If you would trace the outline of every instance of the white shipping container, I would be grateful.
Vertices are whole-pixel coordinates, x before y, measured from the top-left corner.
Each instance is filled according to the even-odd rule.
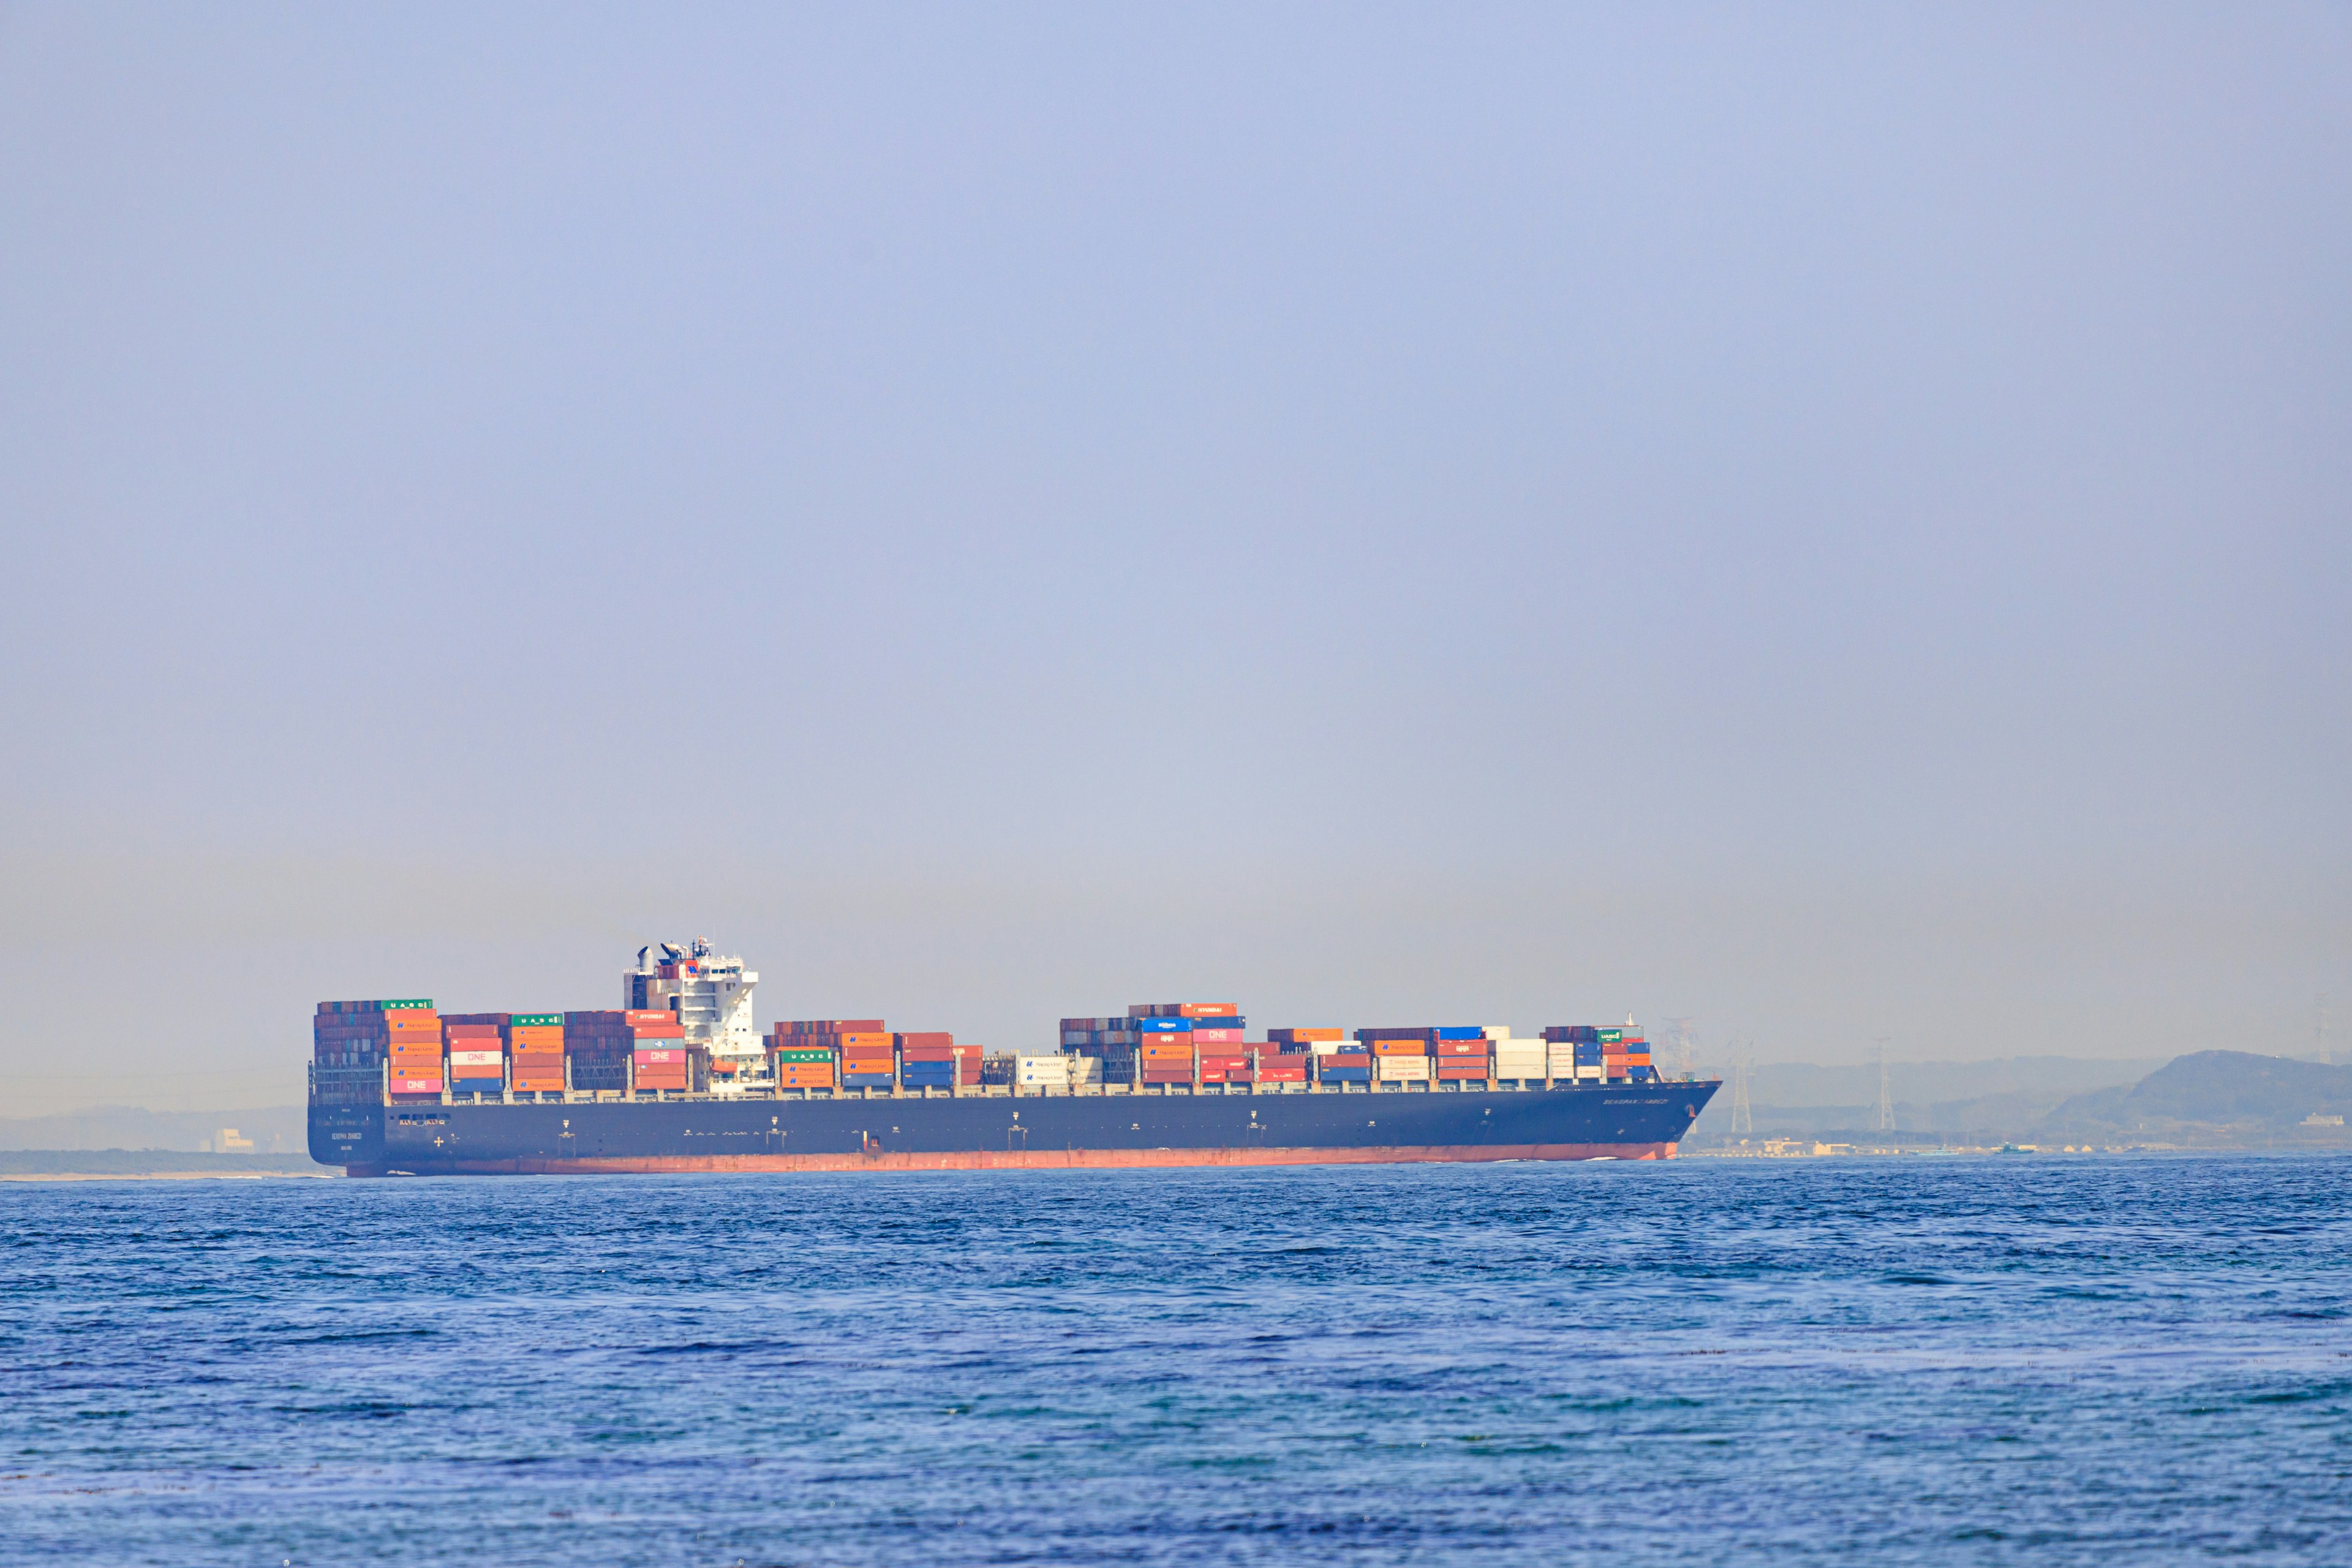
[[[1430,1058],[1419,1056],[1385,1056],[1375,1058],[1377,1076],[1381,1081],[1424,1081],[1430,1079]]]
[[[1495,1070],[1497,1076],[1506,1079],[1543,1078],[1546,1074],[1548,1058],[1541,1052],[1520,1052],[1496,1050]]]
[[[1310,1043],[1312,1054],[1318,1057],[1322,1057],[1339,1054],[1348,1050],[1363,1048],[1351,1042],[1318,1040]]]

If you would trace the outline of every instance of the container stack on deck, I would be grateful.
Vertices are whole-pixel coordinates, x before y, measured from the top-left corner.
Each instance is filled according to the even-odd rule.
[[[380,1005],[388,1049],[390,1091],[395,1099],[425,1096],[438,1098],[444,1088],[444,1044],[440,1021],[429,1000],[384,1001]]]
[[[834,1048],[793,1032],[794,1026],[780,1022],[772,1028],[767,1052],[772,1076],[779,1088],[803,1090],[836,1088],[838,1081],[837,1056]]]
[[[833,1054],[840,1087],[851,1089],[890,1089],[897,1082],[897,1052],[895,1039],[882,1019],[817,1019],[780,1023],[772,1036],[775,1048],[791,1053],[796,1063],[814,1065],[815,1059],[803,1053],[822,1051]]]
[[[1574,1052],[1575,1075],[1580,1081],[1643,1082],[1654,1080],[1654,1068],[1646,1040],[1638,1028],[1584,1026],[1556,1026],[1544,1030],[1545,1040],[1552,1042],[1555,1053],[1561,1045],[1570,1046]]]
[[[374,1103],[387,1091],[407,1098],[440,1095],[444,1084],[441,1023],[429,999],[325,1002],[319,1005],[314,1020],[314,1070],[319,1096],[324,1103]]]
[[[449,1066],[449,1088],[453,1094],[502,1093],[507,1086],[507,1015],[447,1015],[442,1020]]]
[[[684,1029],[675,1015],[665,1010],[593,1010],[562,1014],[560,1023],[562,1048],[569,1059],[572,1087],[578,1091],[621,1092],[630,1089],[642,1053],[679,1052],[675,1066],[684,1066]],[[637,1083],[636,1088],[673,1087],[668,1084]],[[669,1065],[656,1058],[647,1064],[657,1069]]]
[[[898,1033],[893,1037],[898,1059],[899,1084],[904,1089],[945,1089],[978,1086],[982,1081],[982,1047],[957,1045],[950,1031]]]
[[[1342,1029],[1327,1027],[1293,1027],[1269,1031],[1269,1039],[1279,1047],[1305,1054],[1312,1081],[1337,1084],[1363,1084],[1370,1082],[1373,1058],[1369,1047],[1348,1041]]]
[[[1512,1038],[1507,1026],[1489,1026],[1486,1031],[1494,1058],[1494,1077],[1496,1081],[1523,1083],[1544,1080],[1548,1077],[1549,1047],[1542,1039]]]
[[[1355,1031],[1355,1040],[1371,1055],[1371,1080],[1379,1084],[1424,1082],[1432,1080],[1430,1047],[1431,1026],[1364,1028]]]
[[[509,1087],[519,1094],[561,1093],[567,1088],[565,1068],[566,1032],[564,1015],[559,1014],[512,1016],[507,1020]]]
[[[1428,1026],[1370,1028],[1287,1027],[1254,1040],[1234,1003],[1135,1004],[1122,1016],[1061,1019],[1061,1052],[991,1056],[945,1031],[890,1033],[879,1018],[778,1022],[767,1044],[768,1079],[750,1083],[780,1089],[929,1091],[1002,1084],[1018,1092],[1051,1092],[1103,1084],[1156,1089],[1304,1084],[1428,1089],[1557,1083],[1647,1083],[1658,1079],[1648,1045],[1638,1026],[1551,1026],[1537,1039],[1515,1038],[1507,1026]],[[530,1015],[438,1015],[427,999],[320,1003],[314,1024],[314,1093],[321,1103],[366,1103],[386,1091],[395,1100],[577,1092],[677,1094],[709,1090],[715,1068],[707,1047],[688,1046],[676,1012],[645,1010]]]

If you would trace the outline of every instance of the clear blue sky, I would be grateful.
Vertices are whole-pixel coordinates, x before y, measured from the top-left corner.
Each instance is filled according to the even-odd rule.
[[[0,13],[0,723],[2,1094],[19,1105],[288,1098],[320,996],[425,994],[469,1009],[608,1006],[638,944],[705,932],[762,971],[761,1017],[872,1014],[1003,1046],[1048,1039],[1054,1017],[1179,994],[1240,999],[1259,1024],[1692,1016],[1702,1041],[1752,1037],[1766,1057],[2086,1055],[2309,1047],[2319,992],[2352,1012],[2352,13],[2342,7],[11,7]]]

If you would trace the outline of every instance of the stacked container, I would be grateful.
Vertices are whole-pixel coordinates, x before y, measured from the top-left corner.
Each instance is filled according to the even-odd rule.
[[[1379,1084],[1424,1082],[1431,1080],[1430,1042],[1435,1031],[1430,1027],[1388,1028],[1358,1029],[1355,1039],[1370,1054],[1371,1079]]]
[[[914,1089],[971,1087],[980,1084],[983,1048],[974,1045],[957,1046],[950,1031],[901,1032],[894,1037],[898,1060],[900,1086]]]
[[[520,1093],[562,1093],[567,1087],[565,1073],[565,1019],[562,1014],[513,1016],[508,1021],[508,1047],[510,1089]]]
[[[824,1050],[835,1055],[841,1087],[852,1089],[891,1089],[897,1082],[896,1042],[881,1019],[815,1019],[794,1021],[778,1026],[776,1037],[780,1044],[793,1051]]]
[[[1654,1080],[1655,1075],[1647,1040],[1638,1029],[1628,1027],[1622,1030],[1603,1030],[1604,1067],[1610,1079],[1643,1082]]]
[[[387,1043],[390,1089],[394,1098],[439,1097],[444,1089],[444,1045],[439,1019],[429,1000],[384,1001],[381,1005]]]
[[[688,1092],[692,1086],[693,1068],[688,1051],[681,1039],[674,1044],[651,1045],[641,1041],[632,1048],[633,1088],[639,1092]]]
[[[1140,1079],[1145,1085],[1233,1081],[1235,1058],[1246,1068],[1246,1054],[1242,1048],[1245,1025],[1236,1003],[1179,1003],[1134,1005],[1129,1008],[1129,1021],[1139,1038]],[[1223,1062],[1214,1079],[1207,1078],[1202,1055],[1204,1048],[1217,1048]]]
[[[1507,1026],[1489,1026],[1486,1031],[1493,1055],[1495,1079],[1501,1082],[1540,1080],[1548,1077],[1549,1047],[1541,1039],[1514,1039]]]
[[[314,1020],[314,1074],[321,1103],[377,1104],[387,1090],[404,1099],[440,1096],[444,1083],[440,1020],[428,999],[329,1002],[320,1004]]]
[[[1051,1055],[1034,1054],[1016,1054],[999,1059],[1003,1066],[1000,1080],[1020,1089],[1038,1091],[1065,1090],[1085,1079],[1072,1070],[1090,1064],[1092,1059],[1082,1056],[1058,1053]]]
[[[567,1013],[561,1019],[562,1047],[568,1058],[572,1089],[582,1091],[621,1092],[635,1088],[677,1087],[676,1068],[684,1065],[684,1030],[676,1015],[665,1010],[606,1010]],[[635,1082],[640,1051],[674,1051],[679,1053],[677,1062],[650,1061],[657,1078],[666,1077],[673,1081],[660,1084]]]
[[[1306,1049],[1288,1051],[1276,1049],[1273,1041],[1253,1047],[1253,1063],[1248,1075],[1249,1081],[1263,1084],[1269,1083],[1308,1082],[1313,1058]]]
[[[1491,1051],[1484,1027],[1440,1026],[1432,1029],[1431,1050],[1433,1078],[1441,1081],[1462,1082],[1485,1081],[1492,1077]]]
[[[447,1051],[449,1085],[452,1093],[462,1095],[478,1093],[502,1094],[506,1087],[507,1051],[503,1019],[494,1015],[452,1015],[443,1019],[443,1031]]]
[[[1600,1082],[1613,1079],[1623,1082],[1629,1064],[1622,1060],[1623,1030],[1586,1026],[1558,1026],[1546,1028],[1543,1036],[1549,1044],[1550,1064],[1554,1079],[1573,1078],[1579,1081]],[[1569,1054],[1567,1061],[1562,1059],[1563,1050]]]
[[[772,1078],[779,1089],[835,1089],[838,1082],[836,1053],[830,1046],[818,1046],[805,1037],[795,1035],[788,1025],[780,1023],[772,1030],[767,1054]]]

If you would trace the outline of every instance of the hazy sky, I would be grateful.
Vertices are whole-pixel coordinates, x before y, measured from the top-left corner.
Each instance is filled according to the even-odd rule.
[[[1260,1025],[1691,1017],[1705,1047],[1739,1037],[1768,1058],[1969,1057],[2309,1048],[2320,993],[2352,1025],[2352,12],[2343,7],[951,6],[16,8],[0,9],[0,705],[2,1109],[294,1100],[319,997],[424,994],[468,1010],[609,1006],[640,943],[705,933],[761,971],[759,1017],[882,1014],[994,1046],[1048,1041],[1055,1017],[1181,995],[1238,999]]]

